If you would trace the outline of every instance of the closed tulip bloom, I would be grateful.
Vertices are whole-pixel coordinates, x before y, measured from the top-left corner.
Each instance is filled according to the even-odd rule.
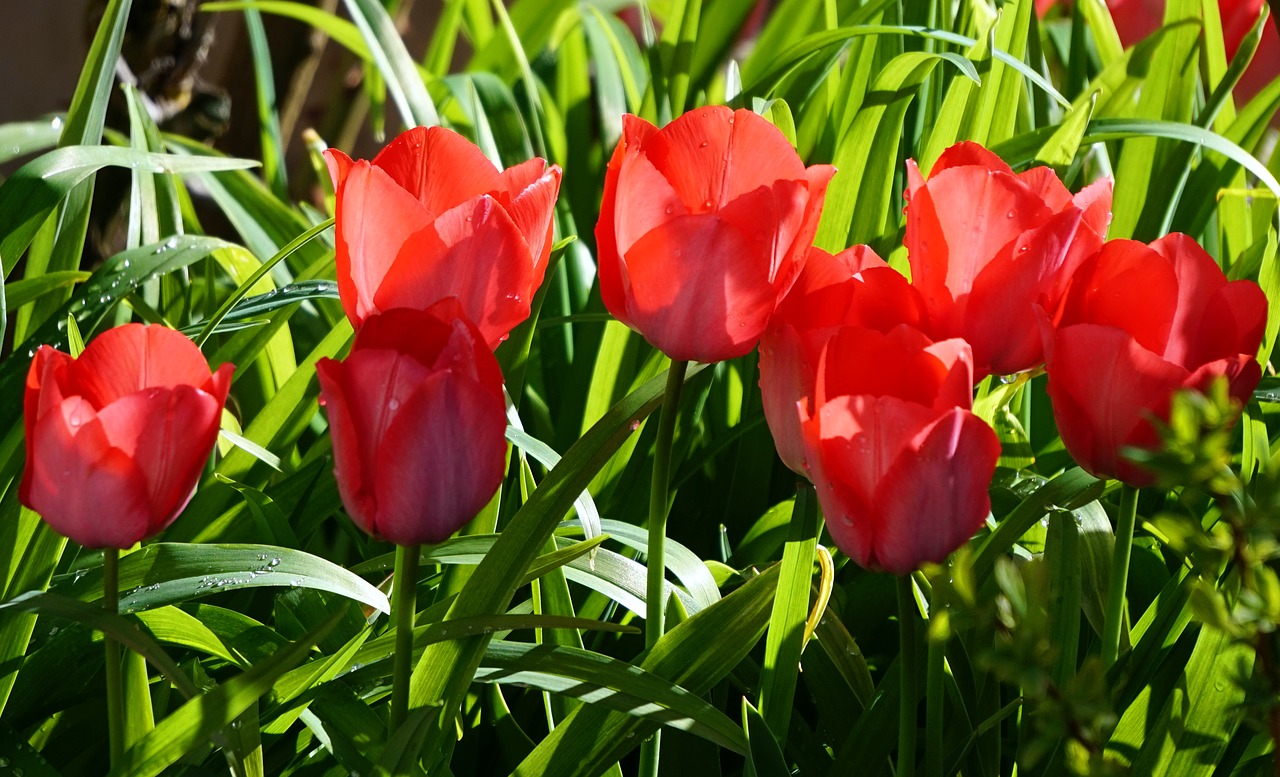
[[[928,312],[920,295],[901,274],[887,265],[868,246],[860,245],[834,255],[815,247],[810,252],[799,278],[777,309],[761,339],[759,364],[763,409],[781,459],[791,470],[807,478],[800,424],[811,415],[819,358],[827,342],[841,327],[858,326],[886,333],[902,324],[923,330],[929,326]]]
[[[924,295],[937,337],[963,337],[972,345],[977,380],[991,374],[1010,374],[1032,369],[1044,360],[1038,331],[1036,306],[1053,309],[1072,271],[1101,245],[1110,218],[1111,182],[1099,180],[1073,197],[1049,168],[1039,167],[1017,175],[997,156],[976,143],[963,142],[943,152],[925,181],[914,162],[909,161],[905,240],[914,283]]]
[[[979,530],[990,510],[988,488],[1001,448],[993,429],[971,412],[972,361],[968,344],[958,339],[936,342],[904,324],[885,334],[861,327],[843,328],[830,339],[820,359],[812,417],[801,423],[807,461],[828,528],[838,547],[861,566],[902,575],[927,562],[940,562]]]
[[[1191,237],[1173,233],[1149,245],[1129,240],[1113,240],[1079,269],[1070,286],[1056,328],[1045,327],[1049,395],[1060,435],[1067,450],[1083,468],[1100,477],[1116,477],[1136,487],[1152,483],[1152,474],[1124,458],[1122,448],[1157,449],[1161,443],[1153,418],[1167,421],[1171,396],[1181,388],[1203,390],[1216,378],[1226,377],[1230,395],[1243,404],[1262,376],[1255,356],[1265,328],[1268,301],[1256,283],[1244,280],[1228,282],[1217,264]]]
[[[350,354],[342,362],[323,358],[316,367],[328,412],[338,488],[349,515],[367,533],[400,545],[442,542],[484,508],[499,486],[505,470],[505,406],[500,368],[474,324],[467,320],[457,299],[447,298],[424,310],[394,309],[368,319],[357,333]]]
[[[552,244],[554,208],[561,177],[561,168],[536,158],[500,172],[475,145],[448,129],[418,127],[401,134],[371,161],[355,161],[333,148],[324,152],[336,192],[336,265],[340,298],[349,319],[358,327],[367,317],[395,308],[425,308],[444,297],[457,297],[491,349],[529,316],[531,297],[543,280]]]
[[[793,284],[813,240],[832,167],[823,164],[806,168],[781,132],[755,113],[712,105],[686,113],[661,130],[630,114],[623,119],[623,136],[608,165],[596,236],[601,294],[608,311],[674,360],[713,362],[745,355],[755,346],[779,300]]]
[[[159,325],[131,324],[108,330],[90,342],[78,359],[44,345],[36,353],[27,376],[24,400],[26,463],[19,494],[21,503],[40,514],[53,529],[88,548],[125,549],[160,532],[171,523],[188,503],[215,442],[234,367],[228,363],[212,373],[198,347],[183,334]]]

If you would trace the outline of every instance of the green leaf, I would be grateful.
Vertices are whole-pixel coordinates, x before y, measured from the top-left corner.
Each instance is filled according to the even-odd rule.
[[[640,661],[640,668],[679,685],[696,696],[705,693],[745,657],[765,630],[778,574],[776,566],[750,580],[739,589],[707,609],[676,625]],[[513,776],[554,774],[560,776],[597,774],[626,754],[657,728],[658,724],[587,704],[577,710],[552,731],[514,771]]]
[[[525,570],[574,500],[640,422],[660,404],[665,383],[665,374],[655,377],[613,407],[564,456],[512,519],[467,583],[450,610],[448,619],[481,616],[501,611],[513,595]],[[433,716],[428,753],[441,753],[443,737],[453,735],[452,717],[482,656],[487,639],[482,637],[447,642],[431,646],[417,663],[411,685],[410,708],[443,703],[440,716]]]
[[[29,245],[36,232],[60,201],[78,184],[103,167],[116,166],[156,173],[183,174],[201,172],[243,169],[256,166],[256,162],[231,158],[189,157],[143,152],[134,149],[94,146],[70,146],[54,150],[24,165],[0,186],[0,212],[4,213],[8,230],[0,239],[0,258],[6,263],[5,278],[16,260]]]
[[[1027,530],[1053,507],[1072,509],[1093,501],[1101,494],[1105,483],[1077,467],[1061,473],[1024,498],[1021,503],[1002,519],[997,527],[980,546],[974,558],[973,566],[974,576],[977,581],[982,582],[991,570],[997,557],[1008,551]]]
[[[861,109],[837,145],[833,163],[838,171],[829,186],[815,244],[835,253],[850,244],[867,242],[883,233],[892,208],[892,189],[899,165],[898,147],[904,116],[917,91],[940,61],[954,61],[956,55],[940,55],[921,52],[910,52],[897,56],[877,74]]]
[[[440,121],[434,105],[413,60],[396,30],[395,25],[384,6],[375,0],[343,0],[347,9],[369,48],[372,58],[386,82],[403,120],[410,126],[418,125],[429,126],[438,125]]]
[[[338,613],[302,637],[242,674],[191,700],[165,718],[149,735],[130,748],[110,772],[111,776],[151,777],[159,774],[219,730],[230,724],[269,690],[280,675],[305,659],[312,647],[334,627],[345,613]]]
[[[1255,656],[1251,647],[1216,629],[1203,627],[1181,678],[1171,689],[1160,709],[1152,709],[1147,702],[1153,697],[1150,685],[1121,718],[1107,747],[1118,752],[1138,748],[1138,756],[1132,763],[1134,774],[1166,774],[1190,777],[1213,774],[1216,764],[1241,721],[1241,707],[1246,695],[1237,680],[1249,677]]]
[[[0,603],[0,611],[27,612],[69,620],[102,632],[130,650],[140,653],[154,666],[185,696],[191,698],[199,694],[199,689],[152,638],[143,633],[125,616],[109,613],[100,606],[79,601],[58,593],[33,591]]]
[[[32,278],[25,278],[5,284],[4,294],[11,311],[15,310],[41,297],[52,290],[63,288],[82,282],[91,277],[91,272],[75,270],[42,274]]]
[[[1058,650],[1052,665],[1051,677],[1060,688],[1076,675],[1080,622],[1080,609],[1082,572],[1079,560],[1080,535],[1076,517],[1069,511],[1057,510],[1050,513],[1044,556],[1048,568],[1047,572],[1049,600],[1045,604],[1049,617],[1049,642]]]
[[[692,733],[738,753],[746,753],[746,743],[741,731],[729,718],[713,706],[680,686],[626,662],[589,651],[565,646],[540,645],[494,640],[489,645],[475,677],[476,682],[518,683],[579,699],[588,704],[606,707]]]
[[[749,712],[759,719],[759,726],[766,735],[771,731],[783,732],[783,742],[789,729],[802,650],[805,625],[809,615],[809,601],[816,545],[822,527],[813,486],[806,483],[797,487],[796,505],[783,554],[777,591],[772,608],[760,681],[759,698],[764,717],[753,708]],[[753,722],[744,706],[744,724]],[[754,733],[748,724],[748,736]]]
[[[62,117],[55,116],[49,119],[33,121],[15,122],[0,124],[0,163],[7,162],[15,158],[47,150],[57,144],[64,122]]]
[[[750,751],[744,771],[745,777],[788,777],[791,773],[777,740],[766,721],[745,696],[742,700],[743,728],[747,734]]]
[[[336,593],[383,612],[389,612],[389,603],[383,593],[362,579],[335,564],[302,551],[266,545],[197,545],[182,543],[154,543],[124,557],[119,568],[121,592],[119,605],[122,612],[135,612],[187,601],[205,595],[244,588],[272,587],[309,588]],[[81,575],[55,577],[52,590],[85,601],[98,601],[102,594],[101,570],[94,570]]]

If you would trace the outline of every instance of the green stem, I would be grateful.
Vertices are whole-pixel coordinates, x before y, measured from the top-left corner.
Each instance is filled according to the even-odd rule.
[[[124,716],[122,671],[120,645],[109,636],[104,636],[106,690],[110,762],[113,766],[119,764],[124,753]],[[119,568],[119,549],[108,548],[103,551],[103,607],[109,613],[118,614]]]
[[[928,777],[943,777],[943,735],[944,731],[943,682],[945,670],[946,633],[936,633],[932,627],[928,638],[927,655],[925,745],[923,772]],[[930,612],[931,625],[935,618],[946,618],[947,605],[940,586],[934,585]],[[938,631],[945,632],[945,627]]]
[[[392,695],[388,726],[389,738],[402,725],[408,714],[409,688],[412,671],[413,629],[415,620],[420,553],[419,545],[397,546],[394,574],[392,611],[395,627],[395,645],[393,665]]]
[[[898,597],[900,649],[898,661],[900,672],[899,737],[896,777],[914,777],[917,733],[918,684],[916,674],[917,656],[916,633],[917,607],[915,601],[911,575],[900,575],[897,589]]]
[[[1136,519],[1138,489],[1127,484],[1122,486],[1120,506],[1115,532],[1112,565],[1110,574],[1102,640],[1101,655],[1104,666],[1108,668],[1114,664],[1119,654],[1120,638],[1125,611],[1127,580]]]
[[[655,448],[650,497],[648,527],[645,639],[647,649],[652,649],[662,637],[665,629],[665,529],[668,513],[671,454],[681,392],[688,362],[673,360],[668,371]],[[655,732],[651,738],[641,744],[639,775],[646,777],[657,774],[660,745],[660,732]]]

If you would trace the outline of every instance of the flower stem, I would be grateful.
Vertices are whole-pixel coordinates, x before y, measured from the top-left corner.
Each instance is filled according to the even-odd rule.
[[[124,730],[123,689],[120,645],[110,636],[104,635],[106,692],[110,762],[114,766],[120,762],[124,753]],[[119,609],[118,602],[119,580],[119,550],[115,548],[105,548],[103,554],[103,607],[108,613],[117,614]]]
[[[412,668],[413,632],[416,610],[416,599],[420,555],[419,544],[397,546],[394,574],[392,612],[395,628],[395,647],[394,651],[391,707],[388,722],[388,737],[392,736],[403,723],[408,713],[409,689]]]
[[[930,610],[931,627],[927,645],[925,748],[923,771],[926,777],[943,777],[943,740],[944,722],[943,689],[946,664],[946,654],[947,636],[933,629],[934,618],[938,618],[940,623],[946,624],[947,612],[946,597],[940,585],[934,585]]]
[[[1104,666],[1108,668],[1114,664],[1119,654],[1120,638],[1125,612],[1126,591],[1131,552],[1136,520],[1138,489],[1128,485],[1122,485],[1120,506],[1115,533],[1112,564],[1110,574],[1102,640],[1101,655]]]
[[[671,454],[681,392],[688,362],[673,360],[668,371],[655,448],[650,497],[648,528],[645,639],[646,648],[651,650],[663,636],[665,624],[665,529],[668,513]],[[647,777],[657,774],[660,745],[660,732],[655,732],[651,738],[642,743],[640,757],[640,776]]]
[[[916,630],[917,612],[911,575],[899,575],[897,582],[900,647],[898,662],[900,673],[899,739],[896,777],[914,777],[917,734],[917,707],[918,693],[916,672],[917,660]]]

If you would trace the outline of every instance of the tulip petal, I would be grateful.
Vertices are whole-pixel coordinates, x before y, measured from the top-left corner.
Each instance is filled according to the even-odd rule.
[[[1001,449],[996,433],[984,422],[970,412],[957,408],[948,412],[916,436],[880,480],[876,494],[876,510],[880,520],[875,546],[875,565],[895,574],[908,574],[925,562],[940,562],[977,532],[991,509],[988,489]]]
[[[31,444],[37,453],[24,480],[23,503],[38,513],[56,531],[88,548],[127,548],[147,536],[151,507],[148,501],[146,484],[127,455],[111,446],[89,403],[78,397],[72,397],[37,421],[32,430]]]
[[[971,293],[961,303],[963,336],[972,344],[978,380],[991,373],[1006,375],[1032,369],[1044,360],[1034,304],[1039,303],[1050,309],[1057,305],[1044,297],[1053,289],[1064,268],[1081,220],[1079,209],[1072,208],[1049,218],[1045,223],[1018,236],[1012,249],[997,254],[974,280]]]
[[[594,230],[596,249],[597,268],[601,298],[607,310],[616,318],[628,325],[633,325],[626,311],[626,300],[622,277],[622,258],[617,239],[618,217],[620,213],[617,208],[619,171],[628,152],[628,136],[625,128],[630,125],[638,126],[640,132],[657,131],[652,125],[628,114],[624,116],[624,134],[614,151],[607,166],[599,214]]]
[[[1211,294],[1187,355],[1187,365],[1201,364],[1241,354],[1254,355],[1257,351],[1265,331],[1268,304],[1266,295],[1257,284],[1250,281],[1232,281],[1221,287]]]
[[[344,311],[355,326],[381,309],[375,299],[401,249],[412,236],[428,228],[431,223],[430,215],[416,199],[402,188],[381,169],[361,160],[352,166],[338,191],[336,237],[336,276]]]
[[[933,344],[923,333],[903,325],[885,335],[867,328],[845,327],[837,330],[822,349],[815,382],[815,401],[820,407],[829,398],[844,395],[891,396],[927,407],[932,406],[939,391],[944,384],[954,364],[944,364],[940,357],[927,350]],[[954,356],[968,355],[967,348],[957,347]],[[949,341],[950,345],[961,346],[960,341]],[[945,350],[940,355],[945,357],[953,354]],[[966,368],[963,376],[968,377],[972,373]]]
[[[112,402],[146,388],[169,387],[181,385],[203,386],[210,378],[209,368],[200,352],[185,335],[166,327],[129,324],[105,331],[91,342],[82,355],[68,366],[67,383],[63,388],[65,395],[80,394],[99,410]]]
[[[372,449],[361,436],[354,413],[364,409],[356,403],[362,400],[352,397],[347,385],[348,367],[342,362],[322,357],[315,366],[321,389],[321,399],[326,408],[334,460],[334,473],[342,501],[350,518],[365,532],[371,534],[375,533],[376,505],[373,488],[365,485],[373,470]]]
[[[326,360],[316,365],[330,418],[331,434],[334,442],[335,470],[343,501],[352,517],[363,528],[377,535],[382,506],[376,485],[379,467],[385,465],[377,453],[384,445],[390,426],[418,389],[432,377],[432,371],[413,357],[390,350],[361,350],[354,351],[342,362]]]
[[[759,367],[762,404],[767,424],[772,434],[780,459],[794,472],[806,477],[805,452],[801,430],[802,421],[807,420],[808,412],[802,417],[798,404],[806,408],[814,390],[813,381],[818,370],[799,334],[792,326],[769,326],[761,340],[759,346]]]
[[[1176,279],[1177,293],[1167,345],[1162,351],[1165,358],[1176,363],[1191,364],[1192,353],[1205,347],[1212,350],[1213,344],[1204,343],[1206,319],[1210,317],[1208,306],[1227,281],[1216,261],[1193,239],[1183,234],[1173,233],[1151,243],[1150,249],[1167,260]],[[1237,353],[1232,343],[1228,353]]]
[[[553,215],[561,181],[561,168],[553,165],[528,185],[512,191],[512,198],[504,204],[510,217],[528,244],[528,250],[534,265],[533,289],[540,287],[547,264],[553,240],[554,222]],[[543,160],[536,158],[508,171],[509,172],[522,170],[521,175],[535,168],[546,167]]]
[[[1155,354],[1165,353],[1170,339],[1179,292],[1179,282],[1169,262],[1162,260],[1144,244],[1130,240],[1112,240],[1105,245],[1100,253],[1080,267],[1071,282],[1064,305],[1060,326],[1087,323],[1118,328],[1126,332],[1145,348]]]
[[[399,135],[376,156],[372,164],[384,171],[398,186],[417,199],[432,217],[473,198],[505,190],[503,178],[494,165],[478,147],[455,132],[441,127],[415,127]]]
[[[650,230],[674,218],[686,215],[690,212],[676,191],[648,157],[629,144],[619,162],[613,209],[607,214],[602,206],[599,224],[602,229],[607,225],[612,229],[611,239],[620,255],[624,255]]]
[[[75,361],[69,354],[59,351],[48,345],[42,345],[36,352],[27,375],[24,394],[24,416],[27,426],[28,436],[32,424],[52,408],[61,404],[65,397],[61,384],[66,371]],[[29,439],[28,441],[28,455],[30,455]]]
[[[323,154],[334,190],[338,189],[355,163],[348,155],[337,149],[330,148],[325,150]]]
[[[1105,178],[1094,182],[1084,188],[1073,197],[1074,204],[1084,212],[1083,225],[1099,238],[1105,238],[1112,216],[1111,210],[1112,206],[1113,184],[1110,178]]]
[[[218,434],[221,403],[207,392],[191,386],[178,386],[170,389],[148,389],[120,399],[99,411],[98,418],[111,446],[125,454],[146,482],[146,494],[153,518],[146,534],[151,535],[163,529],[179,514],[191,497]]]
[[[1018,179],[1054,213],[1058,213],[1073,205],[1073,196],[1051,168],[1043,166],[1038,166],[1015,175]]]
[[[944,333],[953,334],[959,322],[952,321],[951,304],[970,292],[978,275],[994,257],[1010,249],[1020,234],[1043,223],[1051,214],[1041,201],[1013,176],[977,167],[954,167],[933,175],[924,186],[914,193],[907,210],[906,243],[914,284],[922,291],[936,324],[945,327]]]
[[[650,343],[673,359],[713,362],[744,355],[754,347],[775,307],[777,298],[767,273],[767,260],[759,254],[765,247],[752,245],[737,229],[715,216],[693,215],[672,219],[647,233],[626,253],[623,282],[629,289],[627,314]]]
[[[1013,174],[1012,170],[1002,158],[979,143],[971,141],[963,141],[946,148],[935,162],[930,171],[931,178],[949,169],[967,167],[980,167],[996,173]]]
[[[1067,449],[1082,467],[1098,476],[1118,476],[1136,486],[1150,484],[1150,476],[1118,457],[1121,446],[1152,448],[1158,443],[1158,435],[1147,416],[1164,417],[1171,395],[1190,375],[1189,371],[1154,354],[1121,329],[1087,323],[1061,328],[1055,335],[1051,357],[1047,363],[1048,387],[1058,431]]]
[[[1205,393],[1208,392],[1213,382],[1221,378],[1226,378],[1228,385],[1228,395],[1242,406],[1249,400],[1261,377],[1261,368],[1251,353],[1237,355],[1217,360],[1204,364],[1188,377],[1182,387]]]
[[[745,193],[781,180],[805,181],[805,168],[781,131],[755,113],[745,110],[732,111],[724,106],[707,106],[685,113],[645,140],[642,152],[665,177],[690,212],[704,213],[716,210]]]
[[[911,441],[935,420],[936,415],[931,409],[892,397],[841,396],[819,407],[812,418],[802,424],[807,462],[811,471],[827,526],[840,549],[861,565],[871,568],[877,567],[877,547],[884,520],[876,511],[876,495],[881,479]]]
[[[488,502],[499,487],[505,470],[505,408],[502,402],[478,384],[454,373],[438,372],[424,380],[390,420],[380,444],[374,474],[378,508],[376,534],[400,545],[441,542],[473,518]]]
[[[768,259],[765,270],[776,291],[775,298],[780,298],[791,288],[802,265],[796,265],[792,256],[792,248],[803,228],[808,195],[807,184],[786,180],[779,180],[739,196],[720,209],[716,215],[722,220],[734,226],[738,232],[756,248],[756,255],[766,250]]]
[[[445,297],[457,297],[467,315],[476,325],[491,348],[496,347],[514,327],[528,317],[533,290],[534,264],[523,236],[506,212],[492,197],[485,196],[462,204],[441,214],[427,227],[407,239],[374,296],[374,302],[379,311],[405,307],[422,309]]]

